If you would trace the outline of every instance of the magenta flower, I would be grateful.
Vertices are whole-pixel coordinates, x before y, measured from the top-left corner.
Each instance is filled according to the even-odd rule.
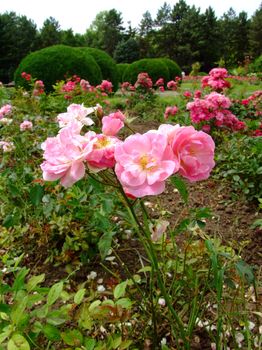
[[[179,165],[173,155],[166,136],[155,131],[150,131],[144,134],[137,134],[129,136],[124,142],[117,145],[115,149],[115,155],[116,163],[115,170],[118,178],[127,193],[136,197],[143,197],[147,195],[154,195],[162,193],[165,188],[165,180],[176,171],[178,170]]]
[[[176,81],[172,80],[167,83],[167,87],[168,89],[173,91],[177,90],[177,87],[178,83]]]
[[[169,106],[167,107],[166,108],[164,114],[164,118],[167,119],[171,116],[175,116],[176,115],[178,111],[178,107],[174,106]]]

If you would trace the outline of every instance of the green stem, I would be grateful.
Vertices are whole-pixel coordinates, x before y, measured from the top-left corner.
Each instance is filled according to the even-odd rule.
[[[186,336],[184,326],[179,316],[175,310],[172,304],[170,297],[167,292],[163,280],[158,264],[158,262],[154,247],[149,233],[149,228],[148,232],[142,225],[137,217],[133,207],[130,202],[121,185],[117,177],[116,178],[119,183],[121,187],[119,189],[128,207],[128,211],[136,225],[138,235],[151,261],[153,268],[156,272],[158,284],[161,291],[161,293],[165,300],[168,308],[172,316],[175,320],[177,325],[180,332],[181,337],[184,343],[185,349],[190,349],[190,345]],[[149,217],[148,213],[147,213],[143,202],[141,206],[141,199],[140,204],[145,217]]]

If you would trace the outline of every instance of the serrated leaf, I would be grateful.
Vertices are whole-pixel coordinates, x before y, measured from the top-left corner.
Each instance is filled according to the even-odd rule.
[[[114,298],[117,299],[122,298],[120,297],[124,296],[126,288],[128,281],[123,281],[125,282],[122,282],[115,287],[114,292]]]
[[[87,340],[86,338],[84,344],[86,349],[91,350],[93,350],[96,344],[96,340],[91,338],[88,338]]]
[[[82,301],[84,297],[86,289],[84,288],[83,288],[79,290],[78,291],[75,295],[74,298],[74,303],[76,304],[80,304]]]
[[[175,175],[170,178],[171,182],[176,188],[179,192],[182,198],[187,205],[188,202],[188,191],[185,183],[183,179],[182,178]]]
[[[47,296],[47,305],[50,306],[56,302],[56,301],[60,296],[63,289],[63,282],[61,281],[55,284],[51,287],[49,292]]]

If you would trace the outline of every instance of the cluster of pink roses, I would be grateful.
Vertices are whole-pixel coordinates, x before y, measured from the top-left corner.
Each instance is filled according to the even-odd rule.
[[[231,105],[230,99],[222,94],[215,92],[213,92],[203,98],[205,99],[195,98],[193,102],[189,102],[187,105],[187,109],[190,110],[190,116],[193,123],[198,123],[211,120],[214,120],[214,124],[219,127],[225,126],[233,130],[240,130],[246,127],[245,123],[241,121],[228,109]]]
[[[202,86],[203,88],[208,87],[215,91],[221,91],[226,88],[228,88],[232,85],[226,80],[224,80],[228,77],[228,73],[226,69],[224,68],[215,68],[210,71],[208,76],[204,76],[202,79]]]
[[[123,82],[121,85],[121,92],[124,94],[129,91],[133,92],[134,90],[135,92],[135,85],[134,87],[131,83],[127,82]]]
[[[255,109],[255,115],[257,116],[261,116],[262,114],[261,108],[262,98],[262,90],[257,90],[259,91],[256,91],[250,96],[246,99],[243,99],[241,102],[242,105],[247,107],[247,108],[251,106],[252,107]]]
[[[258,129],[257,129],[253,132],[253,136],[256,137],[261,137],[262,135],[262,122],[261,122]]]
[[[2,118],[7,116],[11,114],[12,110],[12,106],[10,104],[7,104],[3,105],[0,109],[0,119],[2,119]]]
[[[172,80],[167,83],[167,88],[172,91],[176,91],[178,86],[178,83],[176,81]]]
[[[138,88],[142,88],[143,90],[150,91],[152,89],[153,85],[152,79],[149,77],[148,73],[143,72],[139,74],[138,74],[136,83],[134,85],[136,89]]]
[[[101,84],[95,87],[103,93],[107,94],[111,94],[113,90],[113,85],[110,81],[106,80],[102,80]]]
[[[38,96],[44,93],[44,84],[42,80],[36,80],[34,84],[34,88],[32,93],[33,95],[34,96]]]
[[[42,145],[45,160],[41,165],[44,180],[52,181],[59,179],[63,186],[68,187],[85,176],[85,164],[91,171],[96,172],[110,168],[114,168],[118,179],[127,194],[136,197],[159,194],[163,192],[165,187],[165,180],[176,172],[190,181],[196,181],[206,179],[214,166],[214,143],[211,137],[204,132],[195,130],[193,126],[185,127],[169,125],[161,125],[158,130],[152,130],[142,134],[135,134],[128,137],[123,141],[116,137],[117,132],[124,126],[125,115],[118,111],[102,118],[102,133],[98,134],[93,131],[89,131],[81,136],[82,125],[74,120],[60,130],[57,136],[48,138]]]
[[[166,108],[164,114],[164,118],[167,119],[171,116],[175,116],[176,115],[178,111],[178,107],[176,106],[169,106],[167,107]]]
[[[21,75],[21,77],[27,81],[30,81],[31,79],[31,75],[25,72],[22,72]]]

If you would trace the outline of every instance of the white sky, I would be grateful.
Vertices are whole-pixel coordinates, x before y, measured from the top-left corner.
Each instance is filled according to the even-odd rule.
[[[98,12],[105,10],[109,10],[113,8],[122,13],[122,16],[125,26],[130,19],[132,27],[136,27],[142,18],[142,14],[148,10],[154,19],[158,9],[163,5],[164,0],[74,0],[0,0],[0,13],[13,11],[20,15],[25,15],[36,23],[38,28],[41,28],[45,19],[51,16],[55,18],[59,23],[62,29],[67,29],[72,28],[74,32],[83,34],[92,22]],[[211,6],[214,10],[218,18],[231,7],[235,10],[237,14],[242,11],[247,11],[249,18],[259,7],[261,0],[249,0],[245,1],[237,0],[185,0],[188,5],[199,7],[203,13],[207,7]],[[172,6],[178,2],[178,0],[165,1]]]

